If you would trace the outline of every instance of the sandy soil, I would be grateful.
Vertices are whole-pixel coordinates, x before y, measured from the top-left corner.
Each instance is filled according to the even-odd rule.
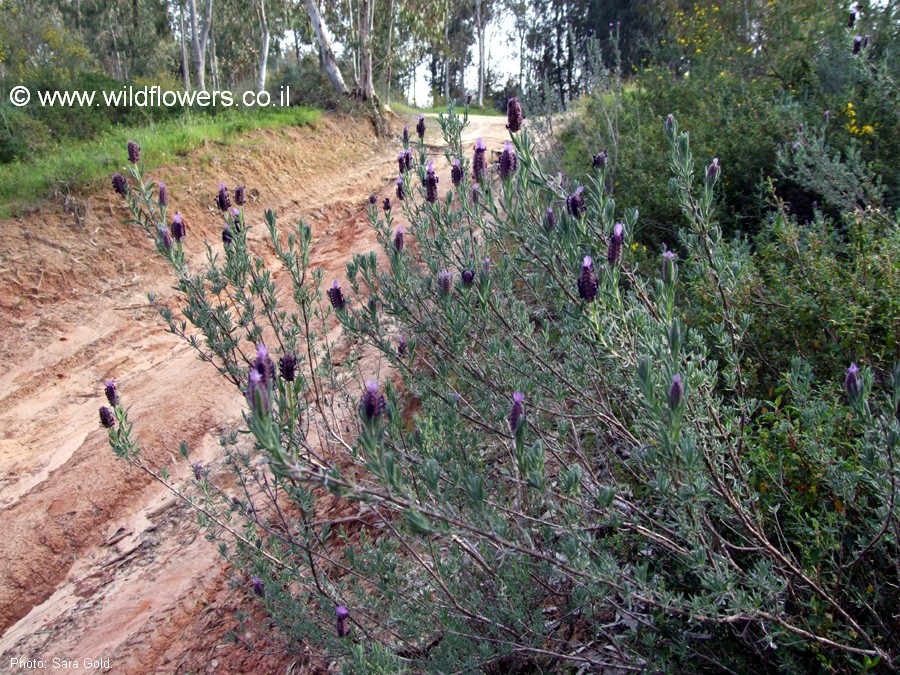
[[[115,378],[127,400],[148,460],[180,468],[175,481],[190,481],[185,463],[175,461],[179,441],[187,441],[194,459],[219,471],[218,437],[240,421],[241,396],[165,329],[161,320],[146,303],[149,290],[164,299],[173,297],[168,269],[152,254],[143,233],[121,223],[126,211],[113,191],[104,189],[78,199],[60,197],[21,217],[0,222],[0,359],[6,366],[0,373],[0,670],[8,671],[13,658],[43,660],[45,672],[312,672],[302,653],[275,652],[256,635],[240,633],[241,645],[226,638],[239,627],[233,613],[239,602],[246,611],[245,594],[231,588],[229,567],[198,531],[194,518],[169,493],[114,458],[97,417],[104,379]],[[185,215],[196,261],[202,260],[201,237],[218,242],[221,222],[212,205],[218,181],[249,186],[248,220],[261,225],[265,208],[275,208],[282,224],[304,218],[313,228],[312,262],[325,270],[325,280],[344,277],[345,263],[353,254],[375,249],[375,239],[364,218],[367,195],[392,196],[399,141],[378,141],[367,124],[328,115],[312,128],[255,132],[227,146],[213,143],[152,174],[168,184],[171,203]],[[480,135],[491,148],[500,148],[505,133],[503,117],[473,117],[466,133],[466,148]],[[425,140],[438,144],[440,131],[433,120]],[[451,183],[443,162],[437,162],[443,190]],[[53,666],[53,658],[78,662],[79,668]],[[84,658],[103,661],[85,669]]]

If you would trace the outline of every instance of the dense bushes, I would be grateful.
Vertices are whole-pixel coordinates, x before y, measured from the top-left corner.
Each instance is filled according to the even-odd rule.
[[[874,308],[894,283],[889,274],[871,284],[864,272],[894,249],[897,223],[850,231],[885,240],[858,253],[847,276],[857,278],[852,305],[807,313],[808,322],[846,316],[848,342],[867,336],[881,364],[873,369],[859,342],[821,358],[810,344],[774,349],[795,305],[812,302],[817,291],[806,289],[757,306],[753,285],[795,261],[781,243],[754,260],[747,247],[726,245],[716,218],[721,162],[696,172],[690,141],[671,116],[665,121],[671,197],[679,214],[678,253],[645,253],[638,269],[632,250],[639,214],[620,208],[605,189],[610,172],[599,157],[584,189],[545,172],[515,114],[510,118],[511,140],[495,174],[459,140],[466,118],[451,112],[440,119],[448,159],[462,168],[442,197],[423,142],[413,147],[393,203],[371,200],[368,213],[383,250],[352,259],[346,280],[328,284],[310,265],[311,228],[302,222],[282,233],[272,212],[266,212],[270,243],[289,293],[278,292],[275,277],[249,248],[241,197],[233,210],[224,186],[218,200],[226,221],[222,249],[211,249],[206,270],[187,269],[182,232],[166,225],[168,208],[137,163],[130,186],[117,182],[135,217],[176,273],[185,321],[162,305],[162,317],[247,397],[245,424],[252,438],[231,434],[222,440],[225,464],[235,473],[232,486],[210,481],[207,467],[193,466],[198,491],[185,494],[242,575],[235,580],[264,604],[285,644],[316,659],[337,659],[347,672],[515,672],[614,667],[678,672],[856,670],[897,667],[898,525],[893,512],[898,489],[894,455],[900,434],[900,367],[888,366],[891,304],[871,310],[882,323],[853,321],[854,306]],[[167,483],[169,475],[143,458],[125,406],[115,394],[101,417],[117,454]],[[753,351],[761,358],[791,356],[789,370],[758,400]],[[812,231],[808,255],[822,267],[819,285],[833,284],[835,244],[818,248]],[[326,507],[357,502],[358,516],[334,522]],[[346,340],[334,345],[327,331],[336,316]],[[390,365],[375,381],[373,352]],[[403,232],[394,219],[399,208],[413,227]],[[798,228],[778,212],[773,228]],[[752,333],[761,315],[772,333]],[[475,173],[479,187],[457,179]]]
[[[756,234],[768,210],[768,179],[775,179],[777,191],[801,222],[810,221],[817,206],[835,218],[847,207],[830,203],[819,187],[780,169],[777,151],[795,143],[797,130],[823,130],[829,153],[846,157],[855,153],[883,183],[884,207],[889,211],[900,207],[900,100],[896,84],[900,69],[896,48],[898,25],[896,10],[873,8],[855,14],[853,28],[848,27],[849,10],[834,3],[789,1],[760,5],[726,2],[697,2],[671,16],[667,34],[654,48],[654,55],[629,80],[622,95],[610,96],[608,87],[584,98],[575,121],[562,134],[561,168],[577,178],[589,170],[582,157],[602,149],[610,150],[616,198],[623,204],[641,208],[642,220],[641,241],[656,243],[670,237],[677,218],[662,180],[666,162],[665,141],[655,121],[670,112],[691,117],[692,144],[708,155],[719,157],[724,168],[718,218],[725,234]],[[854,52],[855,37],[869,35]]]

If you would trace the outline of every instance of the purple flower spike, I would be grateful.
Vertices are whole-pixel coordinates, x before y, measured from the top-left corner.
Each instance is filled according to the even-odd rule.
[[[666,134],[671,135],[675,132],[677,128],[676,121],[673,114],[669,113],[667,116],[664,125]]]
[[[473,284],[475,277],[475,272],[470,269],[464,269],[461,274],[461,278],[462,282],[465,287],[469,287]]]
[[[192,470],[196,481],[200,481],[202,478],[202,472],[203,468],[200,462],[194,462],[192,465]]]
[[[524,394],[517,391],[513,393],[513,405],[510,412],[508,420],[511,431],[515,434],[518,429],[524,415],[524,409],[523,405],[524,399]]]
[[[403,251],[405,244],[404,233],[404,229],[401,225],[397,229],[394,240],[395,249],[399,252]]]
[[[852,29],[854,27],[857,16],[857,13],[855,9],[851,9],[849,16],[848,27],[848,28]]]
[[[160,181],[158,187],[158,202],[160,206],[167,206],[168,202],[167,188],[164,182]]]
[[[171,228],[172,235],[176,241],[183,241],[186,235],[186,227],[182,215],[176,211]]]
[[[242,207],[245,203],[245,187],[243,184],[237,186],[234,191],[234,198],[235,204]]]
[[[471,196],[473,205],[478,205],[479,201],[480,193],[480,185],[477,183],[473,183],[471,187]]]
[[[296,379],[296,371],[298,360],[296,355],[292,353],[286,353],[279,360],[279,369],[281,376],[285,381],[292,382]]]
[[[412,151],[409,149],[407,149],[404,154],[406,170],[408,171],[412,169],[413,157]]]
[[[112,428],[115,424],[115,421],[113,413],[111,409],[105,406],[101,406],[99,410],[100,419],[102,426],[108,429]]]
[[[385,197],[382,204],[384,212],[387,214],[391,209],[391,201],[389,197]]]
[[[585,201],[582,195],[584,188],[583,186],[579,186],[567,199],[567,209],[570,215],[577,219],[583,215],[585,211]]]
[[[328,289],[327,293],[333,307],[339,310],[345,308],[345,300],[338,281],[335,280],[331,289]]]
[[[590,256],[585,256],[582,266],[582,270],[578,280],[578,285],[579,297],[586,302],[593,302],[596,298],[599,286],[595,273],[593,262]]]
[[[463,173],[461,165],[459,159],[454,159],[453,164],[451,170],[451,180],[454,186],[459,186],[463,179]]]
[[[228,224],[226,223],[223,229],[222,234],[222,239],[223,243],[226,247],[231,245],[233,242],[233,235],[230,228]]]
[[[264,344],[259,344],[257,348],[257,358],[255,362],[254,367],[260,374],[262,378],[262,382],[267,388],[274,381],[275,371],[275,364],[269,356],[268,350]]]
[[[450,295],[452,288],[452,273],[448,270],[441,270],[438,274],[437,280],[439,290],[442,295]]]
[[[247,397],[251,410],[255,414],[259,412],[266,414],[270,412],[269,395],[269,391],[263,376],[256,367],[251,367],[248,378],[249,382]],[[259,394],[261,409],[257,410],[256,392],[260,393]]]
[[[396,196],[398,200],[402,201],[404,198],[404,189],[403,182],[402,178],[398,177],[396,181]]]
[[[140,159],[140,147],[137,143],[133,141],[129,141],[127,145],[128,158],[130,163],[135,164],[139,163]]]
[[[859,35],[855,35],[853,44],[852,53],[855,55],[859,53],[862,47],[863,38]]]
[[[676,255],[673,251],[666,250],[663,254],[662,273],[663,282],[667,285],[674,283],[676,276],[676,267],[675,263]]]
[[[116,385],[114,380],[109,380],[104,383],[105,395],[111,406],[116,407],[119,403],[119,398]]]
[[[434,174],[433,162],[429,161],[427,165],[425,181],[426,195],[426,200],[430,203],[435,203],[438,199],[438,191],[437,186],[439,181],[438,177]]]
[[[707,167],[706,180],[707,188],[712,190],[720,175],[721,169],[718,158],[714,158],[711,164]]]
[[[670,409],[674,412],[681,405],[684,394],[684,388],[681,375],[677,373],[673,376],[671,386],[668,393],[668,401]]]
[[[384,411],[386,407],[386,403],[384,397],[379,391],[377,382],[366,382],[366,390],[361,403],[361,409],[362,415],[365,420],[370,421],[377,419]]]
[[[607,166],[608,158],[606,151],[602,151],[592,157],[592,167],[597,169],[601,169]]]
[[[339,637],[346,637],[349,633],[349,612],[346,606],[341,605],[336,608],[336,632]]]
[[[518,97],[511,97],[507,103],[507,128],[510,132],[514,133],[518,132],[521,128],[524,117],[523,116],[521,106],[517,98]]]
[[[515,172],[517,167],[517,158],[515,154],[514,148],[511,142],[506,142],[503,153],[501,155],[499,163],[499,171],[501,178],[505,179]]]
[[[404,125],[402,137],[403,144],[404,146],[408,145],[409,141],[409,130],[408,125]]]
[[[398,357],[404,357],[407,351],[408,342],[406,338],[400,335],[398,342],[397,353]]]
[[[127,192],[127,182],[124,176],[121,173],[117,172],[111,175],[111,180],[114,191],[121,196],[125,196]]]
[[[425,118],[423,114],[419,114],[416,129],[417,134],[420,140],[423,140],[424,138],[426,128],[425,123]]]
[[[217,206],[221,212],[226,212],[231,207],[231,203],[228,189],[224,183],[220,183],[216,201]]]
[[[263,582],[257,577],[253,576],[251,579],[251,586],[255,594],[259,597],[265,597],[265,590]]]
[[[400,151],[397,158],[398,162],[399,173],[402,175],[406,170],[406,156],[404,151]]]
[[[160,226],[158,229],[161,241],[163,245],[166,249],[171,249],[173,245],[173,240],[168,228],[169,227],[164,226]]]
[[[610,266],[616,266],[621,262],[624,239],[624,226],[620,223],[616,223],[613,228],[613,232],[610,238],[607,256],[607,260]]]
[[[849,367],[846,372],[845,388],[851,400],[855,400],[859,395],[861,391],[861,382],[858,365],[854,362]]]
[[[377,197],[374,193],[370,195],[368,200],[370,205],[375,205],[377,202]]]
[[[482,139],[478,138],[476,141],[473,159],[473,174],[476,181],[481,182],[487,172],[486,147]]]
[[[466,97],[465,101],[466,106],[472,105],[471,104],[473,99],[473,96],[470,92]]]
[[[544,222],[545,228],[548,232],[552,230],[555,226],[555,215],[554,211],[552,207],[549,207],[546,209]]]

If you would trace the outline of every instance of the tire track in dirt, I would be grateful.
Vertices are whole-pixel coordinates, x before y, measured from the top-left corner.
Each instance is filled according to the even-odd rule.
[[[153,290],[162,299],[173,297],[168,269],[153,255],[142,233],[120,224],[125,210],[112,194],[88,196],[85,222],[72,224],[51,205],[0,226],[0,292],[0,318],[11,328],[0,336],[0,356],[11,366],[0,378],[0,552],[0,659],[11,657],[110,658],[113,672],[246,672],[273,671],[298,661],[296,655],[270,654],[225,644],[225,635],[237,626],[231,612],[246,596],[230,587],[230,571],[211,544],[199,536],[192,517],[155,483],[115,459],[96,417],[104,378],[116,377],[150,461],[180,468],[176,480],[190,480],[183,462],[173,460],[182,439],[192,448],[192,458],[220,471],[218,436],[240,419],[241,396],[170,333],[147,304],[145,293]],[[364,215],[368,193],[392,197],[398,142],[380,143],[353,119],[327,116],[312,129],[255,132],[228,147],[211,144],[183,161],[152,173],[167,182],[173,204],[186,216],[193,267],[203,263],[202,237],[218,242],[220,222],[211,205],[218,180],[247,184],[251,202],[245,209],[254,225],[251,241],[264,239],[263,208],[274,207],[282,229],[302,217],[313,227],[312,261],[330,278],[344,278],[346,261],[355,253],[372,251],[377,243]],[[473,118],[466,142],[483,135],[490,147],[499,147],[504,132],[502,118]],[[44,243],[41,257],[28,257],[37,237]],[[428,140],[439,139],[436,122],[431,122]],[[442,189],[450,185],[449,171],[440,172]]]

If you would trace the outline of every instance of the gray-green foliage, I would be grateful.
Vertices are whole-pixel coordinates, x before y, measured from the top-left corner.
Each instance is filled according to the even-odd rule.
[[[368,211],[383,251],[354,257],[335,312],[354,357],[380,352],[393,375],[367,387],[360,403],[347,397],[348,366],[339,366],[325,329],[332,311],[322,309],[321,277],[309,269],[310,232],[302,222],[285,238],[268,212],[269,232],[291,300],[278,292],[261,258],[251,257],[243,216],[222,261],[210,246],[206,273],[191,275],[180,252],[160,239],[154,193],[137,167],[129,197],[134,213],[176,270],[199,352],[241,388],[264,360],[245,348],[264,341],[275,354],[301,353],[298,376],[292,383],[276,377],[251,386],[245,421],[253,446],[234,435],[222,443],[241,490],[236,498],[200,474],[201,491],[189,497],[245,577],[239,580],[252,598],[251,576],[262,580],[265,606],[286,643],[360,672],[450,672],[621,668],[718,671],[895,668],[899,528],[893,514],[897,489],[894,456],[900,431],[900,366],[875,383],[871,370],[817,374],[831,384],[817,384],[799,353],[774,402],[752,399],[743,361],[751,317],[734,298],[747,272],[746,250],[725,248],[715,218],[716,161],[697,176],[688,135],[670,117],[664,126],[670,146],[671,195],[684,217],[678,260],[639,275],[629,252],[638,212],[618,213],[599,166],[584,190],[586,210],[570,209],[576,189],[543,172],[526,130],[510,135],[518,166],[509,176],[483,179],[477,203],[466,180],[433,203],[425,200],[426,146],[419,144],[415,169],[403,175],[404,198],[383,215],[376,203]],[[452,159],[470,176],[470,160],[457,155],[467,117],[452,110],[439,120]],[[120,406],[110,437],[119,454],[147,469]],[[683,279],[700,280],[712,291],[700,319],[679,289]],[[350,608],[350,635],[335,635],[335,607]],[[395,211],[402,208],[411,227],[398,247]],[[173,331],[191,340],[187,326],[162,310]],[[621,260],[613,244],[616,222],[624,228]],[[554,208],[555,225],[547,227],[546,208]]]

